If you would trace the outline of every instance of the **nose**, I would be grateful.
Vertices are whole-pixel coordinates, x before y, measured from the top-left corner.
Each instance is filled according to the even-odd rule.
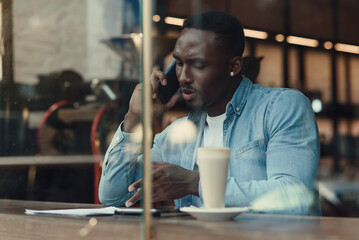
[[[180,84],[187,83],[193,82],[192,81],[190,69],[190,67],[185,65],[182,66],[177,68],[177,76]]]

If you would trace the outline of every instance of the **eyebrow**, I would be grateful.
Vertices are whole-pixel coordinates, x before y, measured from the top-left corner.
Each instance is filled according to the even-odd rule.
[[[202,58],[194,57],[195,58],[190,58],[188,59],[192,62],[201,62],[205,63],[207,62],[206,60]],[[179,61],[180,57],[177,55],[175,54],[171,55],[177,60],[178,59]]]

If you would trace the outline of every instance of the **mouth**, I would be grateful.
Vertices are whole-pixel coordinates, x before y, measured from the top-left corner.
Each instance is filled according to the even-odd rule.
[[[192,101],[195,97],[196,95],[196,91],[192,89],[186,88],[181,88],[182,96],[185,101],[188,102]]]

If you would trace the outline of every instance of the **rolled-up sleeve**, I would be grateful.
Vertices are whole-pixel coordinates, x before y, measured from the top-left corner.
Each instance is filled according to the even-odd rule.
[[[135,193],[131,192],[128,192],[128,186],[140,177],[140,158],[139,156],[141,144],[131,142],[130,135],[121,131],[121,124],[117,130],[107,151],[104,159],[101,178],[99,188],[99,199],[102,204],[112,206],[121,206]]]
[[[99,188],[99,199],[102,204],[109,206],[123,206],[127,200],[133,196],[136,192],[128,192],[128,187],[133,183],[142,177],[142,163],[143,159],[142,150],[142,142],[138,142],[133,141],[133,135],[122,131],[121,128],[122,122],[118,128],[106,153],[104,159],[101,178]],[[161,135],[156,135],[153,147],[151,150],[152,161],[162,161],[162,154],[157,139],[162,139]]]

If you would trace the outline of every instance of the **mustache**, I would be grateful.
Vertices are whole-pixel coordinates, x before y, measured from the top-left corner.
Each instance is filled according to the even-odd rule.
[[[196,91],[196,89],[194,89],[191,85],[186,83],[182,83],[181,85],[180,83],[180,88],[183,89],[194,91]]]

